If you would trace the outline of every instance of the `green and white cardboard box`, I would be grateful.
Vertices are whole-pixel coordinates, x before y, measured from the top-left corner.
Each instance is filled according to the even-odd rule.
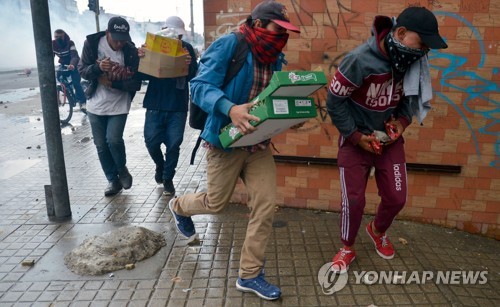
[[[250,109],[249,113],[260,118],[260,122],[251,122],[252,126],[259,127],[252,134],[242,135],[237,128],[230,124],[221,129],[221,133],[219,138],[224,148],[231,147],[237,147],[255,145],[280,133],[295,125],[316,117],[316,109],[313,98],[307,97],[324,86],[327,82],[326,75],[322,72],[310,71],[293,71],[289,72],[274,72],[269,85],[256,97],[251,101],[257,104]]]
[[[323,72],[311,71],[297,71],[285,72],[281,71],[274,73],[268,86],[256,97],[251,101],[261,101],[270,96],[293,97],[307,97],[324,86],[327,82],[326,76]]]
[[[294,125],[305,121],[311,118],[315,118],[317,114],[313,98],[307,97],[287,97],[269,96],[251,108],[249,113],[256,116],[261,119],[259,122],[251,121],[252,125],[257,127],[257,130],[252,133],[243,136],[236,127],[231,124],[222,129],[222,133],[218,136],[224,148],[231,147],[236,147],[247,146],[257,144],[280,133]]]

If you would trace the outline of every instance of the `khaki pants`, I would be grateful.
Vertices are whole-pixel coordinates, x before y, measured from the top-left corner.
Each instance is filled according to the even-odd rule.
[[[276,169],[271,149],[266,149],[252,153],[238,149],[228,152],[218,149],[210,149],[207,153],[207,192],[188,194],[177,198],[173,205],[173,210],[178,214],[184,216],[191,216],[199,214],[212,214],[217,213],[224,209],[229,202],[236,185],[239,176],[248,190],[248,205],[251,209],[245,240],[241,251],[239,276],[244,279],[256,277],[261,271],[264,261],[264,255],[268,239],[272,231],[272,223],[275,211],[276,189]]]

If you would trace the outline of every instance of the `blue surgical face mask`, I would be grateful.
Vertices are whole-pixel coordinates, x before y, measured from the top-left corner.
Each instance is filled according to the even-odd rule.
[[[409,68],[411,64],[418,60],[426,54],[426,51],[419,49],[411,48],[404,45],[395,38],[391,31],[385,38],[385,46],[393,68],[400,72],[405,72]]]

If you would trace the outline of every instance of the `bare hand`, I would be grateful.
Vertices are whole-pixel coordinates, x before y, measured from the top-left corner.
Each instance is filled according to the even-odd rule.
[[[144,46],[146,45],[141,46],[143,47],[138,48],[138,57],[141,58],[145,56],[145,50]]]
[[[249,109],[256,103],[247,103],[242,105],[235,105],[229,110],[229,115],[234,126],[239,130],[242,135],[248,134],[253,132],[257,129],[251,125],[249,121],[255,121],[257,122],[261,120],[253,115],[249,114]]]
[[[396,120],[392,117],[390,121],[386,123],[386,131],[391,140],[385,143],[385,145],[388,145],[394,143],[402,134],[404,130],[403,126],[399,120]]]
[[[112,66],[112,65],[111,61],[109,57],[106,57],[106,58],[98,62],[99,67],[101,70],[102,71],[106,72],[111,70]]]
[[[375,153],[375,151],[370,143],[371,142],[376,140],[376,137],[371,135],[362,135],[358,145],[365,150],[372,153]]]
[[[403,126],[399,120],[393,120],[389,123],[391,124],[395,126],[396,126],[397,133],[399,134],[398,137],[401,136],[404,131],[404,130]]]
[[[67,67],[67,69],[71,71],[74,70],[74,66],[71,64],[70,63]]]

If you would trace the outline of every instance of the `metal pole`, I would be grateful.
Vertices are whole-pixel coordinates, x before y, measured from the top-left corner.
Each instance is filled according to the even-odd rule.
[[[193,7],[193,0],[190,0],[190,6],[191,22],[190,26],[191,28],[191,34],[193,44],[195,41],[194,28],[194,24]]]
[[[96,28],[97,32],[100,32],[99,15],[100,11],[99,0],[96,0],[96,7],[95,14],[96,24]]]
[[[47,150],[48,161],[54,206],[53,211],[56,219],[66,219],[71,217],[71,213],[66,173],[59,117],[59,113],[56,96],[55,72],[51,39],[52,35],[50,25],[50,21],[48,5],[48,0],[30,0],[34,36],[36,52],[43,118]],[[50,206],[46,206],[49,213],[50,211]]]

